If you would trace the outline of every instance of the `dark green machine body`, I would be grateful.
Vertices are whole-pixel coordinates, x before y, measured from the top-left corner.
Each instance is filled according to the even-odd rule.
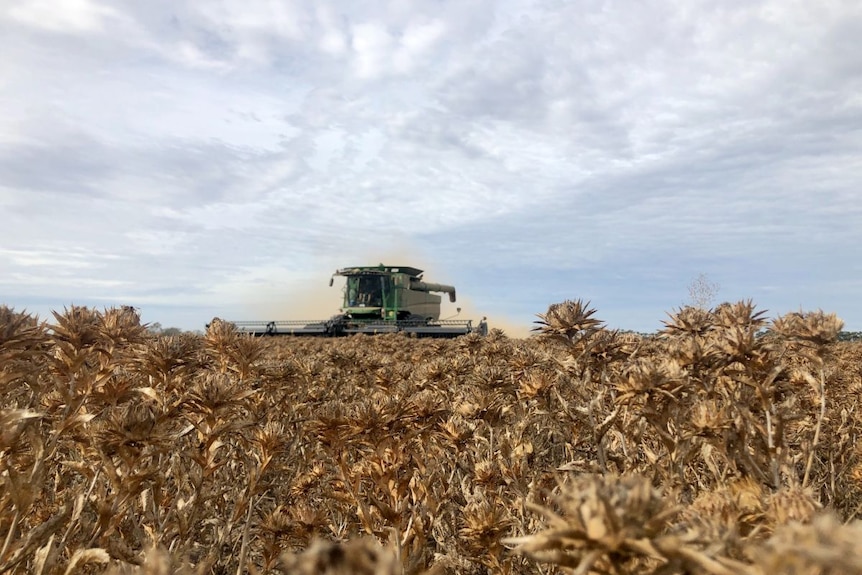
[[[381,264],[377,266],[350,267],[337,270],[333,276],[346,277],[341,313],[325,321],[298,321],[234,322],[240,330],[259,335],[298,335],[339,336],[363,333],[370,334],[403,332],[422,337],[454,337],[476,332],[484,334],[488,331],[484,318],[474,327],[471,320],[440,320],[442,297],[436,293],[447,293],[451,302],[456,302],[456,292],[454,286],[425,282],[422,278],[422,270],[406,266],[386,266]]]
[[[430,292],[448,293],[451,302],[456,302],[456,292],[453,286],[423,282],[421,278],[422,270],[410,267],[378,266],[346,268],[338,271],[335,275],[346,277],[342,312],[351,318],[358,319],[363,318],[367,319],[404,320],[408,319],[439,320],[441,305],[441,297]]]

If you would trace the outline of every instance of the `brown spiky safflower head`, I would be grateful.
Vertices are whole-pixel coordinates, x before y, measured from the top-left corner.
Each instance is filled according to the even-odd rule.
[[[597,310],[589,308],[590,302],[579,300],[566,300],[560,303],[551,305],[545,314],[537,314],[539,320],[535,321],[537,325],[532,331],[538,332],[539,337],[546,339],[572,344],[600,330],[604,322],[593,317]]]
[[[263,338],[256,338],[250,335],[245,334],[235,338],[232,343],[228,352],[228,356],[231,361],[231,366],[241,380],[246,380],[253,376],[258,375],[260,371],[259,364],[266,353],[268,348],[268,340]]]
[[[782,488],[776,492],[771,494],[767,502],[765,517],[767,525],[775,526],[785,524],[789,522],[809,522],[822,507],[821,503],[815,498],[813,492],[809,489],[796,486]]]
[[[710,335],[714,332],[709,332],[706,336],[696,335],[686,335],[682,332],[669,333],[665,331],[660,340],[663,345],[663,354],[674,359],[684,366],[694,366],[697,370],[705,369],[709,370],[719,364],[724,356],[715,344],[715,338]]]
[[[816,345],[824,345],[836,341],[838,334],[843,328],[843,322],[835,313],[828,314],[820,310],[813,312],[798,312],[790,313],[775,319],[772,323],[771,330],[789,339],[808,341]]]
[[[318,407],[315,417],[307,423],[307,429],[316,436],[321,443],[328,448],[337,448],[345,443],[354,434],[351,428],[352,420],[347,411],[348,405],[341,401],[327,401]]]
[[[478,485],[485,486],[497,484],[501,478],[499,466],[496,461],[486,460],[477,461],[474,466],[473,476],[474,482]]]
[[[4,305],[0,305],[0,356],[5,368],[5,363],[14,357],[13,353],[18,354],[29,350],[34,351],[38,344],[43,342],[46,336],[45,331],[45,324],[38,322],[36,318],[24,312],[19,313]]]
[[[279,505],[264,515],[259,527],[265,532],[278,536],[288,536],[294,534],[295,520],[289,509],[282,505]]]
[[[721,328],[742,327],[757,330],[761,329],[766,323],[766,310],[757,310],[753,300],[749,299],[733,303],[726,302],[716,307],[712,312],[712,319],[715,326]]]
[[[219,363],[219,367],[222,372],[226,371],[231,359],[231,353],[238,338],[242,335],[233,323],[222,320],[216,317],[208,324],[204,339],[206,351],[213,356]]]
[[[675,336],[685,335],[692,336],[705,336],[712,327],[714,323],[714,318],[710,311],[700,307],[690,306],[685,306],[672,313],[668,313],[669,319],[663,322],[664,326],[662,333],[666,335]]]
[[[42,413],[27,409],[0,409],[0,458],[5,469],[20,464],[20,458],[27,460],[40,454],[42,448],[32,446],[30,441],[20,441],[25,437],[24,432],[27,426],[34,424],[43,417]],[[15,483],[18,478],[14,473],[8,476],[8,481]],[[14,487],[9,491],[9,495],[15,498],[17,489]],[[20,488],[22,493],[27,489],[26,485]],[[9,490],[8,484],[3,487]]]
[[[619,392],[619,394],[614,401],[624,404],[649,398],[659,398],[674,399],[676,391],[686,385],[687,373],[681,364],[676,360],[669,357],[651,357],[639,359],[631,363],[623,374],[613,383]]]
[[[445,398],[440,392],[430,389],[426,389],[415,393],[409,401],[410,406],[409,411],[413,417],[421,421],[437,421],[441,419],[446,415],[448,411],[444,402]]]
[[[489,423],[494,423],[499,422],[506,408],[506,402],[502,393],[497,390],[491,389],[485,389],[478,387],[469,387],[461,396],[456,398],[454,402],[454,411],[458,414],[469,419],[482,419]]]
[[[556,378],[550,373],[543,371],[531,371],[519,379],[517,392],[520,398],[531,399],[544,396],[548,394],[556,383]]]
[[[561,483],[559,495],[555,497],[556,510],[536,505],[529,506],[544,516],[548,523],[547,528],[533,535],[505,540],[507,544],[516,545],[515,551],[540,562],[550,563],[587,573],[593,565],[607,560],[607,555],[614,554],[617,558],[644,554],[643,540],[657,537],[665,531],[679,510],[668,503],[647,478],[638,476],[607,476],[579,475]]]
[[[722,359],[723,363],[738,361],[754,365],[765,363],[768,350],[763,339],[759,336],[761,331],[767,322],[765,317],[766,311],[758,311],[751,299],[734,303],[723,303],[712,311],[713,328],[710,332],[709,342],[713,351]]]
[[[307,497],[310,492],[316,487],[327,474],[327,468],[321,461],[315,461],[308,470],[298,475],[292,482],[289,492],[292,497],[299,498]]]
[[[438,424],[440,435],[444,443],[453,448],[459,449],[472,439],[476,431],[477,425],[475,422],[469,421],[459,414],[453,414],[445,421]]]
[[[24,328],[37,326],[39,323],[36,318],[25,312],[17,312],[13,309],[5,305],[0,305],[0,342],[5,342],[10,341],[13,335]]]
[[[135,357],[131,361],[138,371],[169,390],[181,385],[203,366],[202,342],[201,338],[194,334],[184,333],[174,336],[167,336],[151,338]]]
[[[485,343],[485,338],[480,334],[474,332],[462,337],[458,338],[458,347],[463,351],[471,355],[477,353],[482,348]]]
[[[461,542],[470,553],[480,557],[487,554],[493,555],[499,552],[502,548],[501,536],[512,526],[513,522],[505,508],[482,496],[466,504],[462,513],[462,526],[459,531]]]
[[[96,427],[95,436],[98,440],[101,450],[108,455],[118,455],[128,463],[133,461],[149,446],[157,446],[165,444],[166,440],[158,426],[158,416],[153,406],[143,403],[129,402],[120,407],[115,408],[107,415],[106,420]]]
[[[737,362],[747,365],[754,369],[762,369],[771,365],[769,350],[756,331],[736,326],[715,332],[710,341],[711,345],[710,349],[715,357],[721,361],[721,365],[727,365]]]
[[[279,505],[271,511],[265,514],[260,525],[262,530],[278,537],[287,537],[294,538],[306,544],[327,525],[327,517],[325,511],[319,507],[305,502],[300,502],[291,506]]]
[[[708,399],[697,403],[693,405],[689,416],[689,420],[695,434],[702,436],[714,436],[718,434],[722,431],[731,427],[732,422],[726,407],[721,401],[713,399]]]
[[[702,533],[703,538],[715,541],[740,536],[746,536],[762,523],[767,494],[762,484],[751,478],[746,477],[723,484],[712,490],[704,491],[696,497],[694,501],[680,513],[681,524],[693,527]]]
[[[252,443],[255,447],[253,456],[258,460],[261,469],[266,468],[271,462],[276,455],[282,452],[286,449],[288,441],[283,424],[279,422],[269,421],[262,426],[254,429],[252,435]]]
[[[101,332],[104,337],[115,343],[138,343],[142,341],[146,334],[146,326],[142,325],[140,321],[140,316],[138,312],[134,307],[128,306],[122,306],[106,309],[101,315]]]
[[[55,323],[51,328],[53,335],[53,340],[58,343],[64,343],[78,350],[93,346],[100,341],[100,318],[98,312],[86,307],[72,305],[61,313],[54,311],[52,313],[55,319]]]
[[[516,375],[522,375],[528,373],[534,369],[550,363],[548,355],[539,353],[541,352],[527,340],[523,340],[514,346],[510,355],[507,360],[509,368]]]
[[[746,477],[735,481],[729,484],[728,488],[734,499],[738,508],[744,517],[755,517],[761,515],[763,508],[763,502],[766,492],[762,484],[750,477]]]
[[[315,541],[302,553],[285,553],[281,558],[283,572],[296,575],[395,575],[401,572],[396,553],[393,549],[383,547],[375,539],[363,538],[341,543]]]
[[[862,522],[858,521],[846,524],[832,514],[823,514],[814,518],[810,524],[804,524],[793,522],[780,526],[767,542],[750,553],[760,572],[766,574],[777,573],[795,575],[862,574]]]
[[[246,400],[257,392],[248,388],[228,375],[221,373],[207,373],[203,376],[196,379],[188,392],[187,404],[198,412],[213,418],[223,413],[227,413],[244,406]]]
[[[588,345],[586,346],[585,351],[588,355],[592,365],[606,367],[617,362],[621,362],[629,357],[633,349],[630,343],[632,337],[622,334],[620,331],[603,329],[598,331],[591,337]]]
[[[18,313],[6,306],[0,305],[0,393],[5,393],[7,385],[12,384],[13,388],[18,387],[17,380],[26,379],[32,385],[38,382],[38,369],[33,361],[35,357],[46,353],[46,341],[48,337],[45,324],[26,313]]]

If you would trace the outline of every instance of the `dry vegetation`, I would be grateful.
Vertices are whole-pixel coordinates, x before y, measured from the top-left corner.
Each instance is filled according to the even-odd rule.
[[[566,301],[541,314],[535,338],[514,341],[501,333],[443,341],[384,336],[334,340],[252,339],[237,334],[230,324],[215,321],[206,336],[153,337],[130,308],[97,311],[73,306],[47,324],[0,306],[0,573],[377,573],[634,573],[679,574],[862,573],[862,526],[855,521],[862,505],[862,455],[858,402],[862,386],[862,345],[834,342],[842,322],[824,313],[792,314],[769,321],[748,302],[674,311],[658,338],[607,331],[582,301]]]

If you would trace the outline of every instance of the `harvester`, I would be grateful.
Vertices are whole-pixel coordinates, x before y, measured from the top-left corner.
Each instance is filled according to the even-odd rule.
[[[421,337],[452,338],[472,333],[487,334],[488,327],[485,317],[475,325],[472,320],[440,319],[442,297],[436,293],[447,293],[451,303],[456,301],[456,289],[452,286],[427,282],[422,279],[423,270],[402,266],[379,266],[350,267],[336,270],[328,285],[333,286],[335,276],[345,276],[344,298],[340,313],[326,320],[304,321],[297,320],[279,321],[232,321],[240,331],[259,336],[309,336],[336,337],[362,334],[406,333]]]

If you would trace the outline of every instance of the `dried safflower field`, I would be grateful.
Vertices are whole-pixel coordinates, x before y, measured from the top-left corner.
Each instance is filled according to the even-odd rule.
[[[820,312],[790,314],[769,320],[748,301],[709,309],[683,308],[670,313],[660,334],[649,337],[607,330],[584,301],[565,301],[540,314],[535,337],[512,340],[500,332],[451,340],[413,339],[398,335],[336,339],[253,339],[237,334],[229,323],[214,321],[206,335],[152,336],[129,307],[101,311],[72,306],[45,323],[0,306],[0,573],[64,574],[79,573],[213,574],[632,573],[679,574],[862,573],[862,451],[859,401],[862,390],[862,344],[836,342],[841,320]]]

